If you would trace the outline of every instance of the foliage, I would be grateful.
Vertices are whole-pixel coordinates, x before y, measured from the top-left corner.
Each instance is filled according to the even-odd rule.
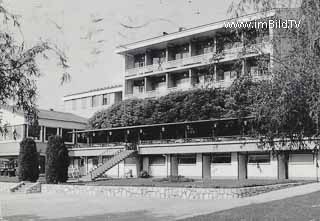
[[[0,29],[0,80],[1,78],[0,87],[0,105],[4,105],[8,104],[8,101],[13,102],[13,106],[24,111],[29,117],[32,123],[34,118],[37,114],[35,102],[37,97],[37,89],[36,80],[40,77],[41,73],[37,64],[36,59],[38,55],[42,55],[47,58],[45,52],[50,51],[57,55],[59,60],[58,64],[65,70],[68,68],[67,59],[65,55],[57,46],[52,44],[49,42],[41,42],[27,49],[24,42],[20,42],[14,37],[12,29],[18,29],[20,32],[20,24],[16,16],[7,11],[3,6],[3,2],[0,0],[0,14],[3,25]],[[69,73],[65,72],[62,75],[61,81],[64,82],[70,79]]]
[[[94,128],[116,127],[137,125],[150,124],[188,121],[202,120],[222,117],[226,113],[225,104],[226,91],[218,89],[196,89],[189,91],[183,91],[171,93],[157,99],[135,99],[125,100],[112,106],[111,108],[97,112],[89,121],[89,127]]]
[[[68,151],[63,141],[62,137],[58,136],[50,136],[49,139],[47,146],[46,155],[46,182],[49,183],[53,183],[55,184],[61,182],[66,182],[68,178],[68,167],[70,163],[69,154],[68,156]]]
[[[178,175],[180,176],[169,176],[165,178],[161,178],[153,179],[153,182],[170,182],[174,183],[187,182],[194,182],[194,179],[183,177],[185,176]]]
[[[150,176],[148,172],[144,170],[140,172],[139,177],[142,178],[149,178]]]
[[[253,114],[255,110],[254,107],[255,102],[258,98],[257,97],[256,89],[260,86],[258,82],[254,82],[250,76],[246,75],[245,75],[238,78],[237,78],[229,88],[229,92],[226,98],[226,108],[227,112],[226,116],[229,117],[235,117],[241,120],[243,118]]]
[[[261,82],[253,91],[256,95],[252,107],[255,118],[256,130],[261,139],[263,146],[275,149],[286,147],[302,149],[310,147],[310,143],[305,139],[314,137],[320,135],[318,130],[319,124],[320,102],[319,98],[320,86],[319,82],[320,76],[320,2],[313,0],[303,0],[300,9],[289,12],[288,16],[294,16],[294,19],[301,22],[300,28],[283,30],[283,29],[274,31],[275,37],[272,43],[278,46],[277,52],[283,52],[273,54],[270,59],[274,65],[272,71],[272,78]],[[229,11],[237,16],[248,12],[249,5],[255,11],[262,11],[274,8],[277,1],[255,0],[240,0],[232,4]],[[320,147],[317,141],[313,147],[316,152]],[[290,7],[294,1],[288,0],[285,6]],[[274,142],[279,138],[281,142]]]
[[[21,141],[20,146],[19,159],[18,157],[19,172],[18,170],[19,181],[29,181],[34,182],[38,180],[39,176],[39,155],[36,148],[36,144],[34,140],[30,138],[25,138],[25,139]]]

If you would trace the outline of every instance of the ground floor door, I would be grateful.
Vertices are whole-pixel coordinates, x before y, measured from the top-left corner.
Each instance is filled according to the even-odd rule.
[[[39,168],[40,174],[44,174],[45,172],[45,156],[40,156],[39,159]]]

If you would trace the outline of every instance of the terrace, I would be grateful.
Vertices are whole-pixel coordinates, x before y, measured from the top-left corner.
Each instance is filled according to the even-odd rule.
[[[242,122],[241,122],[234,118],[227,118],[223,119],[191,121],[175,123],[170,123],[122,127],[101,129],[81,131],[76,131],[76,145],[72,148],[88,148],[107,147],[111,148],[118,147],[123,147],[128,143],[136,143],[141,146],[155,144],[174,144],[197,143],[215,143],[231,141],[239,141],[254,140],[252,135],[253,133],[251,118],[247,118]]]

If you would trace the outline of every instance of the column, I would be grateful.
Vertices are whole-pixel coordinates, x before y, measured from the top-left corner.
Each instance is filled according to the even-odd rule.
[[[287,154],[285,152],[281,152],[277,155],[278,161],[278,179],[288,179],[288,175],[287,170],[288,167],[287,162],[288,164],[287,158]]]
[[[147,156],[143,156],[143,171],[145,171],[149,173],[149,157]]]
[[[137,155],[135,158],[136,170],[137,177],[141,176],[140,175],[141,169],[141,164],[142,156]]]
[[[147,83],[147,77],[144,77],[144,92],[146,93],[147,89],[147,85],[148,81]]]
[[[241,180],[247,179],[247,157],[246,153],[238,153],[238,179]]]
[[[165,50],[167,50],[165,52],[165,57],[166,55],[165,59],[165,62],[168,62],[169,60],[169,50],[167,46]]]
[[[242,67],[241,74],[242,76],[246,74],[248,74],[247,69],[247,65],[246,67],[247,63],[245,57],[242,61]]]
[[[191,69],[189,69],[189,83],[188,87],[191,87],[192,85],[192,76],[193,70]]]
[[[203,176],[202,172],[203,168],[203,154],[201,153],[197,153],[196,156],[196,174],[193,175],[196,177],[202,178]]]
[[[170,165],[171,163],[170,167],[171,165],[170,170],[170,176],[178,176],[178,159],[177,155],[171,155],[170,159],[171,157]]]
[[[210,154],[203,154],[202,157],[203,161],[202,159],[202,175],[203,179],[211,179],[211,163]]]
[[[213,49],[213,53],[217,53],[217,40],[215,36],[213,41],[214,41]]]

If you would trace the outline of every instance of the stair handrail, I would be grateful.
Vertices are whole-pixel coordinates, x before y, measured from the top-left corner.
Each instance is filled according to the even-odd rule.
[[[88,173],[89,175],[90,173],[90,177],[92,180],[92,172],[93,172],[97,169],[101,167],[103,164],[102,162],[102,164],[97,166],[97,167],[91,169]],[[120,149],[116,151],[115,150],[114,154],[113,154],[111,159],[117,155],[124,151],[124,149]],[[98,157],[103,156],[103,154],[111,150],[105,150],[105,151],[101,153]]]
[[[111,160],[115,157],[119,156],[120,154],[125,152],[126,151],[133,151],[131,152],[137,151],[133,149],[129,150],[125,149],[121,149],[117,151],[110,160]],[[104,164],[101,165],[95,168],[93,168],[93,169],[89,171],[91,181],[93,179],[93,175],[98,169],[102,168],[103,165],[106,165]],[[106,163],[109,162],[108,160]]]

